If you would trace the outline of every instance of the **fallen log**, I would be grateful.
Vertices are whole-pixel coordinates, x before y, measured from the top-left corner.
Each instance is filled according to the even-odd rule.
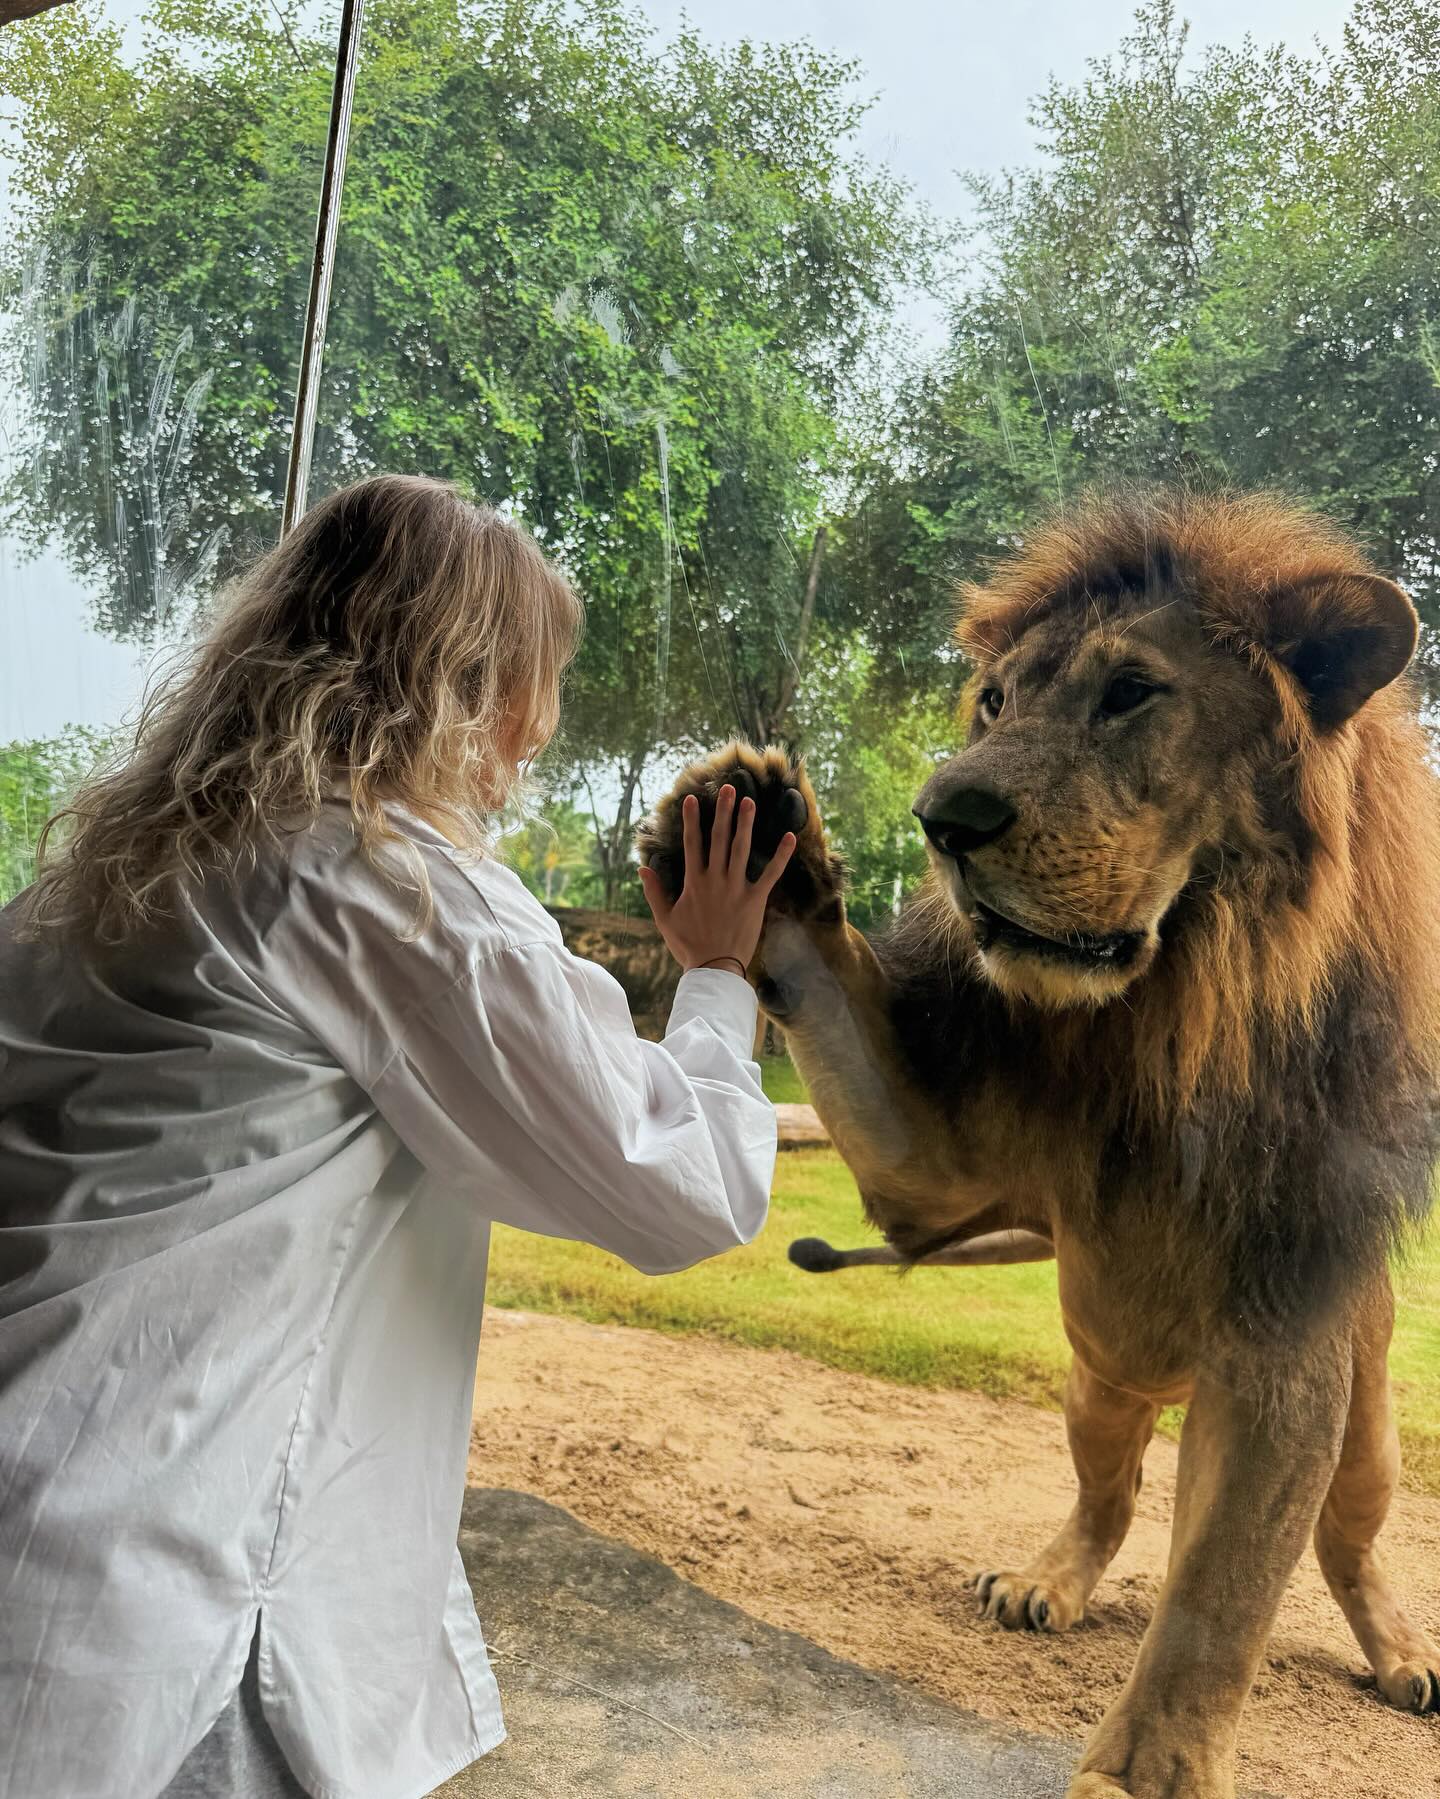
[[[784,1150],[830,1147],[830,1138],[813,1107],[807,1104],[784,1103],[775,1105],[779,1137],[779,1149]]]

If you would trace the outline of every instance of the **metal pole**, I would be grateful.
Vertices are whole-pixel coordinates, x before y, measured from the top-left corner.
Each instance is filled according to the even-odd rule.
[[[305,512],[330,295],[365,0],[343,0],[338,36],[331,111],[316,230],[315,243],[281,529],[282,537],[291,531]]]

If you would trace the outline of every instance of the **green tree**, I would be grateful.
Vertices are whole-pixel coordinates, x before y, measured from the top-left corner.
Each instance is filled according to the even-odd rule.
[[[531,892],[548,906],[585,906],[599,903],[603,890],[595,851],[594,818],[557,794],[519,820],[501,839],[501,854]]]
[[[4,522],[21,541],[38,547],[53,538],[95,595],[99,627],[120,638],[144,639],[205,597],[218,569],[274,541],[328,107],[329,59],[316,48],[304,61],[248,1],[158,0],[146,16],[139,60],[131,60],[98,3],[73,7],[0,35],[0,91],[21,109],[8,147],[11,207],[19,228],[0,250],[0,288],[15,314],[1,348],[9,378],[27,398],[10,478],[0,493]]]
[[[101,734],[75,727],[56,739],[11,742],[0,746],[0,904],[6,904],[35,879],[35,847],[47,819],[63,805],[69,794],[105,751],[106,743]]]
[[[1429,626],[1427,655],[1434,681],[1435,626],[1440,625],[1440,264],[1440,13],[1414,0],[1365,0],[1352,17],[1340,52],[1286,64],[1268,104],[1280,111],[1294,158],[1283,158],[1250,217],[1237,219],[1219,244],[1193,324],[1156,375],[1161,400],[1189,420],[1199,455],[1243,484],[1284,481],[1317,498],[1367,542],[1383,567],[1409,585]]]
[[[1285,488],[1316,502],[1361,535],[1385,568],[1410,585],[1430,626],[1440,625],[1440,459],[1440,16],[1422,0],[1360,0],[1338,50],[1299,56],[1251,41],[1191,57],[1172,0],[1153,0],[1115,58],[1095,63],[1081,84],[1052,83],[1034,104],[1040,156],[1033,168],[973,184],[978,209],[971,277],[954,309],[945,353],[907,381],[845,525],[845,578],[852,619],[875,618],[879,640],[919,658],[945,640],[956,573],[979,574],[1030,517],[1096,479],[1198,477]]]
[[[822,801],[827,831],[849,869],[848,911],[862,928],[883,923],[898,911],[901,895],[919,881],[927,866],[923,835],[911,813],[915,797],[939,761],[954,752],[961,670],[956,662],[943,666],[934,679],[899,691],[895,682],[879,678],[876,652],[862,636],[822,631],[815,649],[814,674],[797,705],[808,770]]]
[[[818,603],[821,505],[848,453],[840,420],[858,363],[897,287],[922,263],[931,233],[897,184],[847,151],[862,113],[851,65],[799,44],[714,50],[690,32],[661,48],[622,0],[373,0],[357,98],[326,362],[314,491],[378,467],[444,474],[512,509],[569,569],[586,597],[589,627],[566,718],[569,762],[606,801],[604,883],[614,899],[646,765],[665,748],[739,729],[783,728]],[[56,532],[75,566],[102,579],[108,628],[141,635],[207,583],[212,570],[274,529],[326,101],[324,45],[278,29],[259,0],[153,0],[138,62],[85,9],[0,45],[0,79],[36,119],[13,172],[24,227],[8,266],[23,291],[14,359],[32,373],[31,453],[5,497],[11,525],[36,542]]]

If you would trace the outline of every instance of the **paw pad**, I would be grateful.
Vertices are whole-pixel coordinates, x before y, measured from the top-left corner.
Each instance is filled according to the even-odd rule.
[[[750,799],[755,807],[752,850],[746,871],[752,880],[758,878],[786,833],[794,833],[798,847],[771,901],[776,908],[800,917],[843,918],[840,900],[842,877],[838,860],[829,852],[803,769],[787,752],[774,746],[762,751],[737,742],[686,769],[674,787],[641,826],[637,839],[642,861],[654,869],[673,898],[684,884],[682,805],[691,794],[700,801],[702,838],[707,848],[718,794],[727,783],[735,790],[737,802]]]

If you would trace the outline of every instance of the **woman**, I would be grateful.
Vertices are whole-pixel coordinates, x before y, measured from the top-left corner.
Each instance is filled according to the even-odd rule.
[[[751,1058],[756,1009],[743,973],[792,838],[756,882],[746,881],[753,808],[728,798],[703,869],[692,815],[692,882],[656,920],[684,972],[663,1045],[638,1040],[614,980],[566,952],[552,920],[489,851],[487,834],[523,768],[550,737],[582,613],[527,534],[431,480],[382,476],[331,497],[254,569],[184,672],[146,707],[129,761],[82,789],[35,885],[0,916],[0,1796],[11,1799],[101,1799],[306,1793],[331,1799],[411,1799],[492,1748],[504,1735],[495,1687],[456,1548],[490,1219],[601,1245],[651,1273],[676,1269],[753,1237],[765,1217],[776,1131]]]

